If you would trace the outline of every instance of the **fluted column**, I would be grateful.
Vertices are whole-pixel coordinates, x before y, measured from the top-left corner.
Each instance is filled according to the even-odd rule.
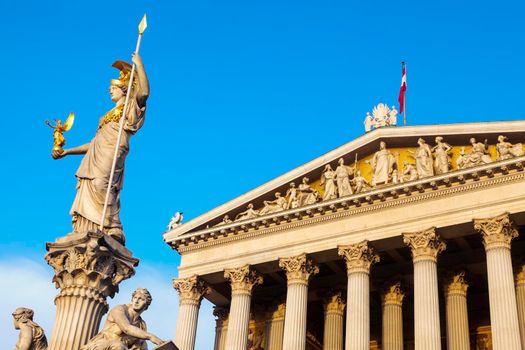
[[[435,232],[435,228],[431,228],[423,231],[412,233],[404,233],[404,241],[411,249],[414,267],[414,322],[415,350],[441,350],[441,339],[439,309],[438,280],[437,273],[437,257],[439,253],[446,249],[446,245]]]
[[[324,327],[323,346],[323,350],[343,350],[343,338],[344,340],[343,325],[344,311],[346,304],[343,298],[341,290],[331,292],[323,298],[324,314]]]
[[[280,303],[273,308],[269,313],[266,328],[266,333],[265,350],[283,350],[284,324],[286,307],[286,303]]]
[[[494,350],[515,350],[522,349],[520,337],[515,288],[514,289],[513,273],[510,249],[512,239],[518,236],[518,230],[514,224],[510,219],[509,214],[507,213],[495,217],[483,219],[474,219],[474,228],[482,234],[487,260],[487,269],[489,292],[490,314]]]
[[[217,317],[216,320],[216,329],[214,346],[214,350],[225,350],[226,333],[227,329],[227,322],[228,312],[227,308],[215,306],[213,310],[213,315]]]
[[[469,330],[467,304],[467,293],[468,285],[465,279],[465,271],[458,271],[447,276],[445,280],[444,287],[446,308],[447,334],[447,341],[448,349],[455,350],[470,350]]]
[[[49,350],[77,350],[98,332],[102,317],[108,311],[107,297],[113,297],[118,290],[118,286],[121,281],[130,277],[135,273],[134,268],[138,263],[138,259],[132,257],[132,253],[111,237],[107,236],[100,232],[96,231],[80,234],[72,234],[59,239],[55,242],[46,244],[47,253],[45,257],[46,261],[54,270],[55,274],[53,281],[60,292],[55,299],[56,315]]]
[[[304,254],[297,256],[279,259],[279,266],[286,272],[287,278],[287,293],[283,343],[283,349],[290,350],[304,350],[306,345],[307,298],[308,296],[308,282],[311,275],[317,274],[319,270],[315,263]]]
[[[210,289],[206,286],[204,282],[195,275],[191,277],[179,279],[173,279],[173,286],[179,293],[179,311],[175,336],[175,343],[180,350],[194,350],[198,317],[201,301],[204,295],[209,293]]]
[[[249,265],[232,269],[226,269],[223,276],[231,282],[232,296],[228,324],[228,328],[225,349],[230,350],[246,350],[248,335],[248,331],[250,316],[250,306],[252,289],[255,285],[262,284],[263,280],[255,271],[251,269]]]
[[[515,277],[516,285],[516,291],[517,305],[519,325],[520,331],[520,335],[522,347],[525,347],[525,264],[520,264],[517,269]]]
[[[382,350],[403,350],[404,346],[403,333],[403,321],[402,310],[403,300],[405,295],[402,290],[400,282],[395,282],[387,285],[382,297],[382,307],[383,311],[382,318]]]
[[[338,254],[344,257],[346,262],[348,279],[347,291],[346,332],[345,350],[368,350],[370,346],[370,321],[369,298],[369,274],[372,264],[379,262],[379,256],[375,254],[374,249],[369,246],[366,240],[356,244],[341,246],[338,247]]]

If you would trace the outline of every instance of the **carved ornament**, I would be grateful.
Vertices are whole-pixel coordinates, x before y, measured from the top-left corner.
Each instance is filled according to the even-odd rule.
[[[457,295],[466,296],[469,285],[465,278],[466,272],[462,270],[463,271],[458,271],[447,276],[445,279],[444,287],[445,291],[445,296],[453,295]]]
[[[379,255],[375,254],[375,250],[368,245],[368,240],[363,241],[355,244],[340,246],[338,248],[338,254],[344,257],[347,267],[347,273],[349,274],[359,272],[363,272],[368,274],[372,265],[380,261]]]
[[[398,281],[387,286],[384,291],[382,301],[383,305],[393,305],[402,306],[403,298],[404,300],[405,295],[401,287],[401,283]]]
[[[302,255],[284,258],[279,259],[279,266],[286,272],[288,283],[288,285],[293,284],[307,284],[310,276],[318,273],[319,269],[313,260],[307,257],[304,252]]]
[[[251,269],[249,265],[246,265],[238,268],[228,269],[224,269],[224,277],[231,282],[232,294],[251,294],[252,289],[255,285],[259,285],[263,283],[263,278],[255,271]]]
[[[516,226],[509,216],[508,212],[495,217],[482,219],[474,219],[474,228],[482,234],[485,249],[488,250],[495,248],[505,248],[510,249],[510,246],[512,239],[518,237],[519,234]]]
[[[335,291],[326,295],[323,299],[323,303],[325,314],[336,314],[343,315],[346,303],[343,297],[343,291]]]
[[[423,231],[411,233],[404,233],[403,236],[404,243],[411,248],[414,263],[424,260],[432,260],[436,263],[438,254],[446,249],[446,243],[435,233],[435,227],[432,227]]]
[[[180,299],[179,300],[179,304],[190,304],[199,305],[204,295],[209,294],[211,290],[205,283],[195,275],[188,278],[173,279],[173,287],[178,290]]]

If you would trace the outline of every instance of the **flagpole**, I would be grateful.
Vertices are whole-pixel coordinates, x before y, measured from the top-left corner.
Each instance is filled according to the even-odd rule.
[[[403,105],[404,119],[403,117],[404,122],[404,126],[406,126],[407,121],[406,112],[406,89],[405,91],[403,101]],[[406,62],[403,62],[403,64],[405,75],[405,87],[406,85]]]
[[[100,226],[100,230],[103,231],[105,218],[106,216],[110,193],[111,192],[115,169],[116,167],[117,157],[123,129],[125,119],[127,114],[128,104],[132,89],[135,70],[135,65],[133,62],[131,69],[127,91],[121,118],[119,124],[119,130],[115,146],[115,150],[107,189],[102,213],[101,218]],[[139,29],[138,38],[136,46],[135,54],[138,54],[140,47],[142,36],[147,26],[146,15],[144,15],[138,27]]]

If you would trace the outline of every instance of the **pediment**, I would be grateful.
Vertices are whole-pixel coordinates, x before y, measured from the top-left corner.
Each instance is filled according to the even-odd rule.
[[[402,184],[418,183],[437,177],[443,178],[442,170],[437,169],[435,148],[438,135],[451,148],[446,151],[449,164],[449,173],[459,172],[502,161],[496,146],[500,135],[504,135],[507,142],[513,145],[512,154],[506,158],[522,158],[524,147],[519,143],[525,143],[525,121],[511,121],[509,122],[490,122],[378,128],[369,132],[238,197],[165,233],[164,241],[176,248],[185,237],[193,237],[201,231],[213,234],[217,231],[233,230],[235,226],[242,226],[245,231],[248,224],[252,228],[262,224],[267,226],[273,223],[277,224],[276,216],[287,217],[289,213],[294,213],[303,207],[315,207],[318,203],[340,201],[346,197],[350,198],[375,192]],[[343,197],[339,194],[326,195],[327,179],[322,180],[324,171],[327,165],[336,170],[342,158],[350,176],[351,196],[347,190]],[[424,141],[433,154],[428,166],[432,173],[421,176],[416,172],[424,173],[425,169],[416,169],[416,155],[419,138]],[[304,187],[302,193],[311,192],[310,196],[302,196],[300,203],[291,203],[290,192],[290,183],[294,183],[297,189],[305,177],[309,179],[307,183],[310,188]],[[474,149],[470,142],[470,138],[475,138],[479,149],[484,146],[486,151],[484,156],[470,156]],[[383,163],[378,166],[389,168],[387,178],[383,177],[374,185],[374,177],[382,177],[374,167],[378,161]],[[378,160],[378,152],[383,141],[386,145],[383,160]],[[253,210],[248,210],[248,215],[242,215],[249,205]],[[283,198],[276,201],[277,191]],[[358,189],[357,185],[369,184]],[[265,201],[274,203],[265,205]],[[277,208],[283,203],[283,209]],[[409,169],[411,163],[414,169]]]

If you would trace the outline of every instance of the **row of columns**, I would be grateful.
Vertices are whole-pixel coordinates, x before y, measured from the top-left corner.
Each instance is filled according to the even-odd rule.
[[[525,266],[516,276],[516,288],[514,283],[510,249],[511,240],[519,234],[507,213],[493,218],[474,220],[474,228],[482,234],[487,257],[487,267],[493,348],[497,350],[519,350],[525,338]],[[367,241],[338,247],[338,253],[345,259],[348,277],[346,305],[340,292],[335,291],[324,298],[325,312],[324,349],[343,350],[342,338],[346,338],[345,350],[368,350],[370,345],[369,276],[371,267],[380,260]],[[437,263],[438,255],[446,249],[446,245],[433,228],[403,235],[405,244],[410,247],[414,266],[414,334],[416,350],[441,350]],[[287,293],[286,304],[277,305],[266,325],[266,350],[305,350],[308,285],[310,277],[319,272],[318,266],[305,254],[292,257],[280,258],[279,265],[287,274]],[[225,310],[217,308],[215,312],[218,318],[215,349],[245,350],[247,346],[251,296],[253,287],[263,282],[262,277],[249,265],[238,268],[225,270],[224,277],[230,281],[232,290],[231,304],[227,319]],[[470,349],[466,294],[468,286],[463,271],[449,275],[445,287],[447,330],[448,349]],[[175,342],[181,350],[194,350],[198,305],[208,290],[195,276],[188,279],[174,280],[174,287],[182,294]],[[402,305],[404,295],[400,283],[391,283],[383,295],[383,350],[402,350],[404,345],[403,336]],[[343,316],[346,307],[346,337],[343,336]]]

